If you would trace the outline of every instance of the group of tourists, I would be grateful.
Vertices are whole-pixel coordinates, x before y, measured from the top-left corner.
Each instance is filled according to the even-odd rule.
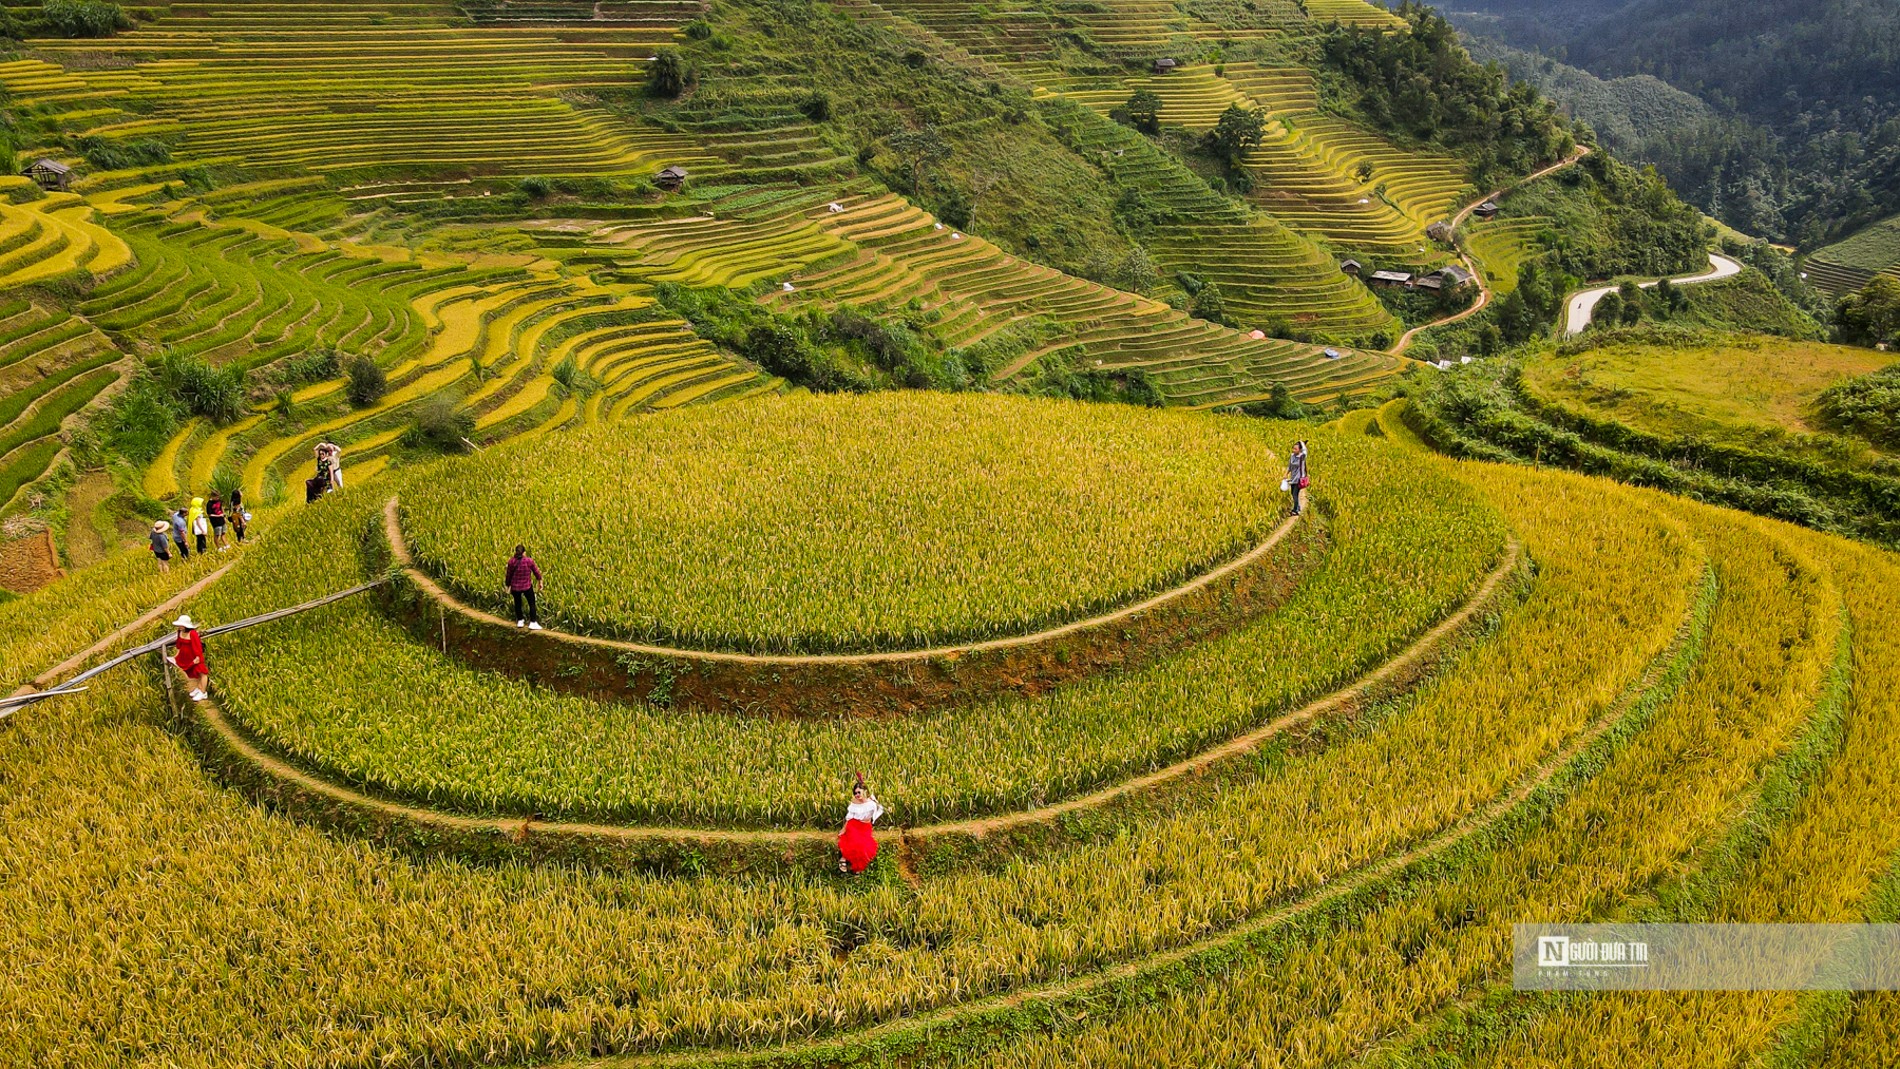
[[[174,552],[182,559],[188,560],[193,552],[227,551],[233,543],[244,543],[252,517],[244,502],[241,488],[234,488],[225,496],[214,490],[206,497],[191,496],[165,519],[154,522],[149,535],[150,549],[161,571],[168,571]],[[315,474],[306,481],[306,502],[312,502],[329,492],[343,487],[340,446],[324,441],[315,447]]]
[[[207,496],[190,496],[166,518],[155,521],[149,533],[150,549],[161,571],[168,571],[174,549],[182,559],[189,560],[194,549],[201,554],[228,551],[234,543],[244,543],[252,516],[245,506],[241,489],[233,488],[227,497],[214,490]]]

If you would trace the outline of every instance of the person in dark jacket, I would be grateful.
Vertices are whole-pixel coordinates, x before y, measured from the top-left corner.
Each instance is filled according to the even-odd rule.
[[[224,502],[219,494],[213,490],[207,501],[207,515],[212,531],[213,544],[219,552],[228,551],[229,547],[226,535],[227,519]]]
[[[1299,441],[1294,444],[1289,460],[1286,479],[1289,492],[1292,497],[1293,515],[1300,515],[1302,511],[1302,493],[1309,484],[1307,469],[1307,450],[1305,441]]]
[[[542,573],[523,545],[517,545],[506,569],[506,581],[513,600],[514,613],[517,618],[517,627],[525,626],[532,630],[542,630],[538,617],[537,588],[542,578]]]

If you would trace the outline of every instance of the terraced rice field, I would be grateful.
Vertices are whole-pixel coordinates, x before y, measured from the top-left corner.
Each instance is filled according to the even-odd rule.
[[[779,389],[783,385],[717,348],[652,301],[654,284],[761,291],[767,308],[919,309],[936,344],[985,366],[999,388],[1048,365],[1145,373],[1171,403],[1210,408],[1264,398],[1280,385],[1313,402],[1371,389],[1398,365],[1375,350],[1399,325],[1360,284],[1336,270],[1335,242],[1403,244],[1444,197],[1441,165],[1319,122],[1310,87],[1285,71],[1192,62],[1206,46],[1307,31],[1312,20],[1291,3],[1211,4],[1198,16],[1157,0],[978,11],[942,0],[852,3],[848,16],[888,27],[1012,91],[1031,85],[1084,162],[1156,202],[1167,218],[1148,245],[1170,300],[1182,275],[1219,284],[1229,327],[1198,320],[1159,301],[1067,276],[945,227],[864,174],[834,130],[802,113],[809,80],[778,71],[700,101],[688,94],[662,127],[602,102],[644,79],[644,64],[703,9],[678,0],[587,4],[212,0],[138,5],[132,27],[109,38],[31,40],[0,64],[0,87],[22,116],[16,154],[75,165],[73,191],[42,194],[23,178],[0,179],[0,300],[25,302],[0,328],[0,387],[25,400],[0,454],[4,499],[57,518],[68,442],[160,352],[248,374],[244,413],[224,425],[188,416],[122,489],[156,499],[239,485],[258,506],[290,498],[315,442],[337,440],[358,478],[415,455],[415,422],[442,403],[469,417],[473,446]],[[1165,122],[1202,130],[1228,103],[1267,105],[1276,124],[1254,167],[1286,195],[1339,210],[1337,218],[1304,217],[1262,195],[1250,205],[1217,194],[1176,158],[1101,115],[1139,85],[1162,93]],[[693,170],[691,190],[574,218],[492,224],[474,201],[511,192],[518,178],[643,180],[667,162]],[[389,378],[387,394],[360,407],[347,401],[343,377],[290,371],[323,350],[375,362]],[[1131,71],[1163,51],[1187,64],[1168,76],[1067,79],[1054,62],[1061,37]],[[1385,198],[1350,204],[1336,173],[1364,163]],[[1318,345],[1250,336],[1299,330]]]
[[[1355,351],[1344,362],[1324,360],[1312,348],[1270,339],[1259,341],[1232,330],[1187,317],[1159,303],[1019,261],[981,239],[948,229],[896,197],[855,199],[839,214],[820,207],[814,215],[820,225],[861,251],[841,266],[791,275],[795,292],[777,298],[788,304],[801,300],[872,305],[917,299],[941,316],[935,329],[953,346],[971,346],[1019,321],[1046,318],[1073,327],[997,373],[1007,379],[1034,360],[1060,352],[1073,352],[1106,368],[1142,368],[1151,374],[1171,400],[1186,404],[1220,403],[1263,393],[1271,382],[1284,382],[1294,391],[1318,397],[1383,376],[1390,365],[1382,355]]]
[[[1262,110],[1269,120],[1263,142],[1244,161],[1258,182],[1252,201],[1282,224],[1341,249],[1396,258],[1405,263],[1431,264],[1445,257],[1425,236],[1425,227],[1449,216],[1468,186],[1462,166],[1452,159],[1397,148],[1376,135],[1320,110],[1311,70],[1303,67],[1263,67],[1250,61],[1225,64],[1219,75],[1212,64],[1195,64],[1164,75],[1074,77],[1062,75],[1050,66],[1022,68],[1041,93],[1071,99],[1105,115],[1140,90],[1162,97],[1161,123],[1197,131],[1210,130],[1228,106]]]
[[[122,62],[106,70],[90,69],[99,41],[33,41],[34,57],[0,65],[0,81],[18,105],[55,107],[67,113],[66,133],[121,141],[158,136],[177,142],[179,156],[194,162],[234,163],[252,169],[300,168],[345,179],[398,168],[407,176],[449,178],[472,174],[647,174],[670,162],[713,170],[719,161],[683,137],[607,123],[563,100],[562,93],[624,83],[693,10],[669,0],[627,7],[651,12],[583,27],[552,27],[525,20],[463,25],[450,4],[275,3],[268,0],[165,4],[157,20],[111,39],[109,51]],[[55,153],[56,147],[27,145],[21,155]]]
[[[1041,695],[888,720],[797,721],[575,699],[463,666],[361,598],[215,641],[214,705],[173,707],[149,673],[111,673],[86,693],[16,713],[0,740],[8,791],[0,854],[36,893],[0,896],[0,1014],[9,1047],[33,1060],[109,1064],[127,1042],[179,1065],[426,1061],[627,1065],[900,1058],[915,1064],[999,1067],[1328,1064],[1360,1058],[1513,1066],[1560,1053],[1566,1064],[1603,1067],[1704,1058],[1826,1067],[1880,1064],[1895,1026],[1893,1000],[1871,994],[1814,999],[1771,993],[1520,995],[1510,990],[1512,924],[1614,919],[1846,922],[1883,917],[1900,840],[1900,646],[1881,625],[1900,611],[1900,558],[1864,545],[1564,472],[1450,462],[1410,450],[1398,403],[1312,439],[1323,540],[1285,597],[1256,618],[1131,671],[1108,672]],[[0,611],[0,684],[13,685],[106,635],[205,574],[122,558]],[[365,487],[285,526],[188,607],[214,622],[329,593],[365,574],[358,527],[384,496]],[[862,766],[890,813],[880,858],[857,880],[824,872],[848,776]],[[307,670],[310,649],[351,649],[320,679]],[[1265,446],[1283,454],[1289,432],[1266,430]]]
[[[1514,290],[1521,266],[1540,257],[1538,234],[1549,224],[1540,218],[1514,218],[1470,223],[1460,229],[1460,237],[1483,273],[1486,283],[1496,295],[1501,297]]]
[[[1900,275],[1900,216],[1874,223],[1844,240],[1816,251],[1804,260],[1803,269],[1808,281],[1832,297],[1839,298],[1862,287],[1876,274]]]

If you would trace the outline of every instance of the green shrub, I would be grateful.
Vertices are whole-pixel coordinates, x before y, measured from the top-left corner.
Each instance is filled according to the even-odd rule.
[[[329,380],[338,377],[342,372],[342,362],[340,354],[334,348],[320,347],[300,355],[288,358],[275,364],[273,377],[277,382],[289,386],[300,386]]]
[[[100,0],[44,0],[41,17],[48,31],[53,35],[71,38],[94,38],[110,36],[117,31],[130,28],[131,22],[120,5]]]
[[[473,414],[462,408],[457,399],[439,394],[431,397],[421,405],[411,426],[404,431],[402,443],[413,448],[426,448],[446,452],[465,452],[468,447],[468,440],[475,432],[475,419]]]
[[[1889,450],[1900,450],[1900,364],[1894,364],[1879,371],[1837,384],[1824,391],[1815,402],[1816,413],[1824,424],[1834,429],[1854,434]]]
[[[676,49],[667,48],[661,50],[650,63],[647,72],[647,89],[652,96],[674,100],[683,94],[692,81],[692,71],[687,62]]]
[[[102,170],[118,170],[169,163],[172,159],[172,149],[167,143],[153,139],[142,139],[125,142],[115,142],[97,135],[85,135],[76,139],[74,145],[93,167]]]
[[[381,367],[368,357],[358,356],[349,366],[347,393],[349,400],[358,407],[368,407],[380,401],[387,391],[387,377]]]
[[[186,413],[223,425],[239,419],[245,411],[245,374],[240,367],[215,367],[199,356],[189,356],[168,352],[159,359],[159,381]]]

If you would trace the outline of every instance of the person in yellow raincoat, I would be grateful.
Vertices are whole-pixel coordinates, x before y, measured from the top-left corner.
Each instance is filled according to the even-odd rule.
[[[188,512],[187,519],[188,529],[195,538],[197,552],[201,553],[207,552],[207,540],[210,530],[206,509],[206,503],[204,497],[193,497]]]

